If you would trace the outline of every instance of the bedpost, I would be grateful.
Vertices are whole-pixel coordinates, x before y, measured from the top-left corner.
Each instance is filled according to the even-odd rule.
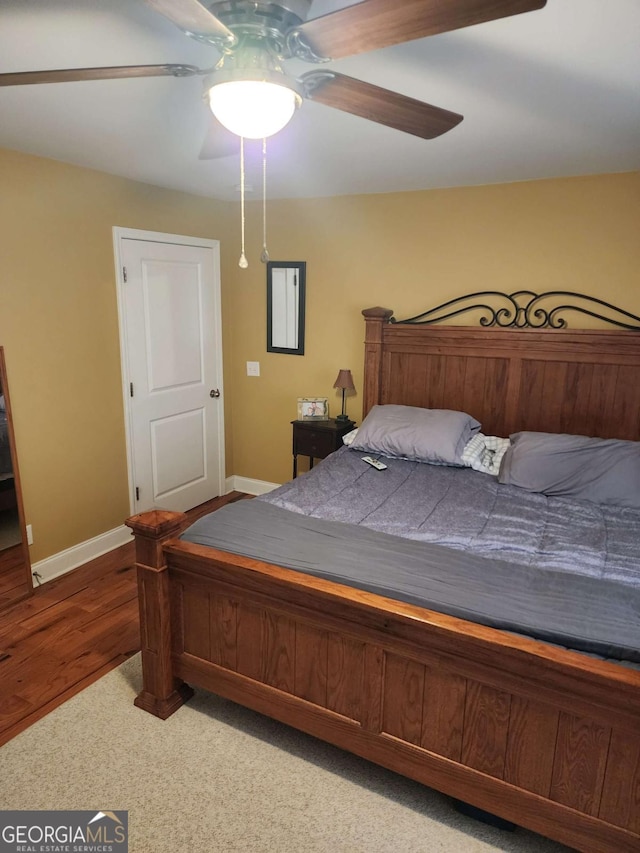
[[[383,328],[389,321],[393,314],[392,310],[379,307],[373,307],[362,311],[366,323],[365,336],[364,381],[363,398],[363,407],[362,418],[366,416],[372,407],[380,402],[382,374],[382,348]]]
[[[178,535],[187,518],[184,513],[154,510],[128,518],[125,524],[131,528],[135,537],[143,675],[143,689],[134,701],[135,705],[162,719],[166,719],[194,694],[192,688],[173,676],[171,660],[171,624],[168,568],[163,546],[167,540]]]

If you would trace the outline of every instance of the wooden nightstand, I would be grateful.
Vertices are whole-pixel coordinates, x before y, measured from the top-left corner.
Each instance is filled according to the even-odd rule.
[[[297,477],[297,456],[301,455],[310,457],[310,469],[313,468],[314,459],[322,459],[342,446],[342,437],[356,427],[353,421],[338,421],[334,419],[327,420],[310,421],[296,420],[292,421],[293,429],[293,478]]]

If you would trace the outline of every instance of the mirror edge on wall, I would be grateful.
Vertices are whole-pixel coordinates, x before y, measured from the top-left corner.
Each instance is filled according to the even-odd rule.
[[[268,261],[267,269],[267,352],[296,355],[304,355],[305,337],[306,266],[306,261]]]
[[[4,401],[11,461],[11,471],[13,475],[16,505],[21,537],[21,541],[0,551],[0,609],[11,605],[33,593],[33,589],[29,551],[27,539],[20,478],[13,423],[4,347],[0,345],[0,385]]]

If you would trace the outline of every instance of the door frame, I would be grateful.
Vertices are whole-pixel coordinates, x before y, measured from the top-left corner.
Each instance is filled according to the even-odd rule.
[[[226,487],[224,410],[222,326],[221,314],[220,253],[220,244],[218,240],[113,226],[113,235],[120,349],[120,354],[124,415],[130,513],[136,513],[135,486],[135,471],[132,438],[132,414],[130,402],[129,386],[130,380],[128,372],[129,358],[126,330],[126,321],[124,291],[125,285],[123,273],[123,255],[122,242],[126,239],[148,242],[169,243],[202,248],[209,248],[213,251],[216,276],[213,298],[215,309],[214,329],[216,358],[219,366],[221,398],[216,409],[218,425],[219,480],[218,485],[218,495],[224,495]]]

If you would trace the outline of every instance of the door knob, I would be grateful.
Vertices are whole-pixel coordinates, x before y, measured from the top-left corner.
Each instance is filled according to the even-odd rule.
[[[213,398],[218,398],[220,397],[220,393],[219,389],[212,389],[210,392],[210,397]]]

